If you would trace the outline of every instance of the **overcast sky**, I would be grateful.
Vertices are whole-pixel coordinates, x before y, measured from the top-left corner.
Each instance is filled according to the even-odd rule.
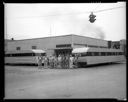
[[[89,37],[98,38],[106,40],[111,40],[115,41],[123,39],[126,39],[126,3],[124,2],[119,2],[117,3],[67,3],[69,4],[63,3],[58,3],[60,4],[52,3],[53,4],[47,3],[26,4],[14,3],[5,3],[5,38],[9,38],[7,39],[13,38],[17,40],[20,39],[27,39],[44,37],[51,36],[65,35],[72,34],[80,35]],[[96,20],[93,24],[88,21],[89,20],[89,16],[91,11],[93,11],[96,16]],[[113,8],[117,8],[115,7],[123,7],[121,8],[113,9],[104,11],[106,10],[105,9]],[[100,10],[105,10],[101,12],[97,12]]]

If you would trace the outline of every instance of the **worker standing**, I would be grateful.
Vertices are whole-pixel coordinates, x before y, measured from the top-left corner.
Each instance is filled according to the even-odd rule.
[[[45,54],[44,59],[44,68],[48,68],[48,58]]]
[[[51,62],[50,60],[51,64],[51,68],[54,68],[54,55],[51,56]]]
[[[42,67],[42,57],[43,56],[39,55],[37,57],[38,68],[41,69]]]
[[[57,58],[58,57],[54,56],[54,68],[57,68]]]
[[[78,56],[79,55],[75,54],[74,61],[73,60],[74,66],[76,69],[78,66]]]
[[[61,68],[64,68],[64,54],[62,55],[61,64]]]
[[[61,61],[62,59],[60,54],[58,57],[58,68],[61,68]]]
[[[64,53],[63,60],[63,67],[65,70],[66,66],[65,68],[66,64],[65,62],[66,62],[65,58],[66,60],[65,55]]]
[[[69,66],[69,68],[73,68],[73,61],[74,59],[72,55],[70,55]]]
[[[49,67],[52,68],[52,56],[50,56],[49,59]]]
[[[69,55],[67,53],[65,60],[66,69],[67,68],[69,68]]]

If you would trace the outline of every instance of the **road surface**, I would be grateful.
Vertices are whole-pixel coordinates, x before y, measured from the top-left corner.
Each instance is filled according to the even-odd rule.
[[[37,66],[5,66],[5,99],[60,99],[69,98],[67,99],[74,98],[102,98],[110,98],[125,99],[126,97],[126,63],[121,63],[119,64],[112,64],[108,65],[96,66],[86,68],[72,69],[37,69]]]

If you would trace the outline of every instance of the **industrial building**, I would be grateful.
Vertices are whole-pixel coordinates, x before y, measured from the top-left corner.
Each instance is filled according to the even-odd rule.
[[[7,42],[5,46],[6,51],[23,50],[36,49],[40,49],[45,50],[48,56],[54,54],[56,54],[58,57],[58,54],[62,54],[63,52],[63,54],[68,53],[70,54],[73,48],[86,47],[84,46],[89,47],[104,48],[108,48],[108,44],[111,45],[109,41],[109,44],[108,41],[99,39],[92,38],[78,35],[72,34],[68,35],[58,36],[45,37],[41,38],[28,39],[20,40],[12,40]]]

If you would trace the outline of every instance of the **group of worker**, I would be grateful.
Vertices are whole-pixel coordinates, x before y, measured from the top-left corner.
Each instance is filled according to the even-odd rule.
[[[38,60],[37,58],[38,64],[38,68],[73,68],[77,66],[77,62],[78,56],[75,55],[73,58],[73,56],[68,54],[67,55],[61,54],[63,55],[58,55],[58,57],[54,55],[47,57],[47,55],[43,56],[38,56]],[[44,63],[44,66],[42,66],[42,63]]]

